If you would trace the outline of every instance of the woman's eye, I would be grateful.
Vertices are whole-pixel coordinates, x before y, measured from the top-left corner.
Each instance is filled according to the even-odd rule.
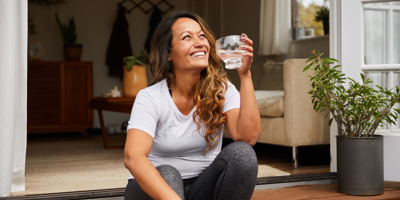
[[[191,36],[187,35],[183,37],[183,40],[187,38],[191,38],[189,37]]]
[[[205,38],[206,38],[205,34],[201,34],[200,37]]]

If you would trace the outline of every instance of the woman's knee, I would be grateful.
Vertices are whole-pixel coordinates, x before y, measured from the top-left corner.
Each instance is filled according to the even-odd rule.
[[[241,141],[237,141],[230,144],[225,147],[222,151],[223,156],[229,161],[230,160],[233,165],[237,165],[236,164],[240,167],[244,167],[254,169],[258,169],[258,165],[257,158],[256,154],[252,146],[247,143]]]
[[[168,180],[173,180],[177,179],[178,180],[182,180],[182,178],[179,171],[174,167],[170,165],[161,165],[155,168],[160,172],[160,174],[163,178],[165,180],[168,182]]]
[[[181,198],[182,199],[184,199],[184,193],[183,180],[180,173],[175,167],[168,165],[161,165],[157,167],[156,168],[162,177],[167,183]]]

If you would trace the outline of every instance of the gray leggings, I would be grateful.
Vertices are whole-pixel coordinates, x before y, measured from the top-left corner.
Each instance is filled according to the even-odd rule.
[[[190,179],[183,179],[177,169],[168,165],[161,165],[156,168],[167,183],[182,199],[191,200],[209,200],[213,199],[234,200],[245,200],[251,198],[256,182],[258,170],[257,159],[256,155],[253,149],[249,144],[242,142],[233,142],[222,149],[218,156],[215,159],[198,177]],[[125,200],[129,200],[133,199],[140,200],[144,200],[151,199],[140,187],[134,179],[129,181],[125,191]]]

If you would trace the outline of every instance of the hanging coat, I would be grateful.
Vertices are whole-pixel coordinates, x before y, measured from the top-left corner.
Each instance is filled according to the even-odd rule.
[[[145,48],[148,54],[150,53],[151,45],[151,40],[156,29],[158,25],[162,20],[162,12],[156,7],[155,7],[150,19],[149,26],[150,24],[150,28],[149,31],[148,36],[145,43]]]
[[[108,46],[106,58],[106,63],[108,66],[108,74],[111,76],[119,76],[122,80],[123,70],[123,57],[130,56],[132,55],[132,51],[130,43],[130,39],[128,31],[128,26],[129,28],[128,22],[125,16],[125,9],[123,6],[119,6],[119,8],[116,21],[114,23],[112,32]]]

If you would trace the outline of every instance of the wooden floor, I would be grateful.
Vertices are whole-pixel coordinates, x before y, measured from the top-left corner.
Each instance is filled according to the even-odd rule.
[[[316,185],[299,186],[283,188],[276,189],[262,190],[255,190],[251,199],[252,200],[304,200],[308,199],[317,200],[319,199],[324,200],[355,200],[359,199],[366,200],[378,200],[376,199],[399,200],[400,198],[400,182],[385,182],[385,187],[384,194],[375,196],[352,196],[344,194],[338,193],[336,189],[338,185],[334,184]]]

